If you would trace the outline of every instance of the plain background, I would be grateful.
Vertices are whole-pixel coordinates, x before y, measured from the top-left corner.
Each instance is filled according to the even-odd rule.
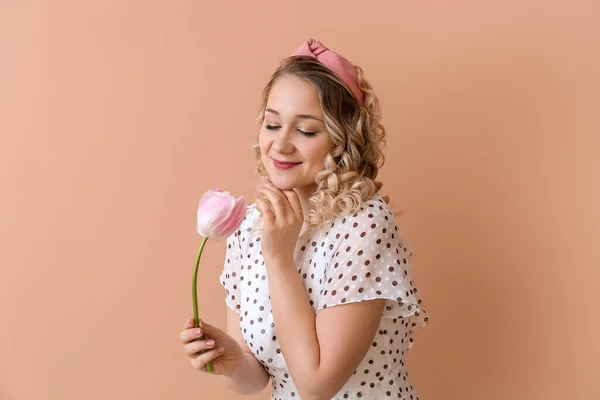
[[[241,399],[220,385],[219,379],[192,371],[177,338],[184,320],[192,315],[191,272],[200,239],[194,228],[197,201],[205,191],[219,186],[253,201],[255,178],[252,150],[261,91],[279,61],[311,36],[362,66],[382,101],[388,135],[387,162],[382,171],[383,190],[404,213],[399,222],[403,235],[415,248],[414,273],[431,316],[431,325],[419,333],[407,367],[422,400],[600,399],[600,320],[596,309],[600,301],[600,202],[599,173],[600,35],[598,2],[363,1],[239,2],[116,0],[94,1],[1,0],[0,11],[0,400],[151,399]],[[219,326],[225,322],[224,292],[218,281],[223,262],[224,242],[209,242],[202,261],[199,288],[201,317]],[[252,399],[269,399],[269,388]]]

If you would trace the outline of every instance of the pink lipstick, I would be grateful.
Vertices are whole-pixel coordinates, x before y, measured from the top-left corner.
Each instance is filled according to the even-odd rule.
[[[302,163],[296,163],[281,161],[273,159],[274,166],[278,169],[282,170],[286,170],[294,167]]]

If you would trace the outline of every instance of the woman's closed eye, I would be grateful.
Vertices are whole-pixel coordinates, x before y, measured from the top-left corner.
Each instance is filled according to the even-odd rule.
[[[318,133],[315,131],[305,131],[298,129],[297,129],[300,134],[310,137],[315,135]]]
[[[297,127],[297,131],[303,135],[310,137],[315,135],[318,132],[314,131],[305,131],[298,128]],[[269,130],[277,130],[282,127],[278,125],[266,125],[265,128]]]

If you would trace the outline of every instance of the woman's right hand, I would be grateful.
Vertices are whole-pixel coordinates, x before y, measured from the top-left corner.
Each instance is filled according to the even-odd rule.
[[[194,329],[194,319],[192,318],[185,322],[184,330],[180,334],[180,339],[184,346],[184,351],[188,357],[193,368],[203,372],[207,372],[206,365],[210,360],[212,364],[214,375],[231,375],[236,371],[242,360],[244,355],[241,347],[236,340],[220,329],[216,327],[200,321],[200,327]],[[204,340],[198,340],[202,335],[206,335]],[[202,354],[202,350],[208,350]]]

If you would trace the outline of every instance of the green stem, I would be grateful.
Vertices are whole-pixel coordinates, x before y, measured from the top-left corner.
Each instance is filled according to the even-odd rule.
[[[200,260],[203,250],[208,239],[208,237],[203,237],[197,256],[193,275],[192,290],[193,303],[194,319],[194,326],[199,327],[198,305],[197,296],[197,278]],[[207,362],[206,367],[208,372],[212,374],[213,370],[211,362]],[[196,340],[205,340],[204,334]],[[206,350],[202,351],[203,354]]]

